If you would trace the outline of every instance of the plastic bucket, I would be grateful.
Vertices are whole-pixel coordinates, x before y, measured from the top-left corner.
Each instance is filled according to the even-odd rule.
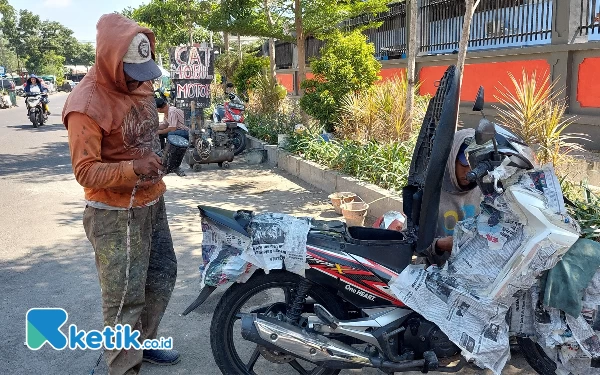
[[[162,159],[163,165],[165,169],[165,174],[173,172],[177,170],[181,164],[184,156],[187,150],[189,143],[185,138],[177,135],[168,135],[167,140]]]
[[[366,202],[352,202],[350,203],[344,203],[341,205],[342,213],[346,222],[347,226],[364,226],[365,218],[366,218],[369,206]]]
[[[354,201],[357,196],[356,194],[349,192],[337,192],[330,195],[329,196],[330,199],[336,213],[342,215],[342,212],[341,205],[345,203],[349,203]]]

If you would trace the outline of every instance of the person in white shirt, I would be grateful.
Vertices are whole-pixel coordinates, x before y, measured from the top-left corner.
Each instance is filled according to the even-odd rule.
[[[48,92],[48,90],[36,76],[33,73],[28,80],[24,89],[25,93],[41,93]],[[44,104],[44,109],[49,116],[50,113],[48,105],[49,101],[47,97],[45,97],[41,100]]]
[[[170,105],[162,98],[156,98],[155,100],[158,112],[164,115],[164,120],[160,123],[158,132],[162,149],[165,146],[168,135],[178,135],[183,137],[189,141],[189,129],[185,124],[184,112],[180,109]]]

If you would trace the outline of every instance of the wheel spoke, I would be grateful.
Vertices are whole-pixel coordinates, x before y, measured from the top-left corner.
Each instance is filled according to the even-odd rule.
[[[300,374],[303,375],[309,375],[309,374],[300,364],[297,360],[294,360],[288,363]]]
[[[253,368],[260,356],[260,352],[257,345],[254,351],[253,352],[251,357],[247,365],[246,366],[247,370],[253,373]]]

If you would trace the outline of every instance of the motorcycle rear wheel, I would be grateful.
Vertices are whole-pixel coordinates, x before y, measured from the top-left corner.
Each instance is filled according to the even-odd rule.
[[[244,130],[238,127],[233,130],[233,134],[231,136],[232,142],[234,146],[234,155],[236,156],[242,152],[246,147],[247,139],[246,134]]]
[[[260,354],[257,345],[247,364],[241,359],[235,347],[239,340],[245,341],[251,347],[251,342],[241,339],[241,332],[234,338],[234,323],[240,319],[236,317],[242,307],[254,297],[261,298],[260,294],[270,289],[294,290],[301,281],[301,277],[293,273],[272,271],[268,274],[261,273],[255,275],[245,283],[232,285],[222,296],[214,312],[210,332],[211,347],[215,361],[223,374],[258,375],[254,370],[256,364],[262,357],[262,362],[271,368],[263,374],[284,373],[280,370],[294,369],[298,374],[313,375],[337,375],[341,370],[317,367],[308,372],[304,367],[299,368],[296,366],[302,366],[297,360],[281,365],[270,363]],[[314,287],[309,291],[308,296],[325,307],[334,315],[339,318],[344,318],[344,310],[333,295],[322,288]]]

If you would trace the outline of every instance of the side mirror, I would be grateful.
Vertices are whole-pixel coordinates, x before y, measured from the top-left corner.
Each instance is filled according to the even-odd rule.
[[[475,140],[477,145],[482,145],[490,141],[495,139],[496,132],[495,129],[495,125],[486,119],[482,119],[480,122],[478,127],[475,132]]]
[[[477,94],[473,108],[473,111],[482,111],[484,107],[484,87],[480,86]]]

